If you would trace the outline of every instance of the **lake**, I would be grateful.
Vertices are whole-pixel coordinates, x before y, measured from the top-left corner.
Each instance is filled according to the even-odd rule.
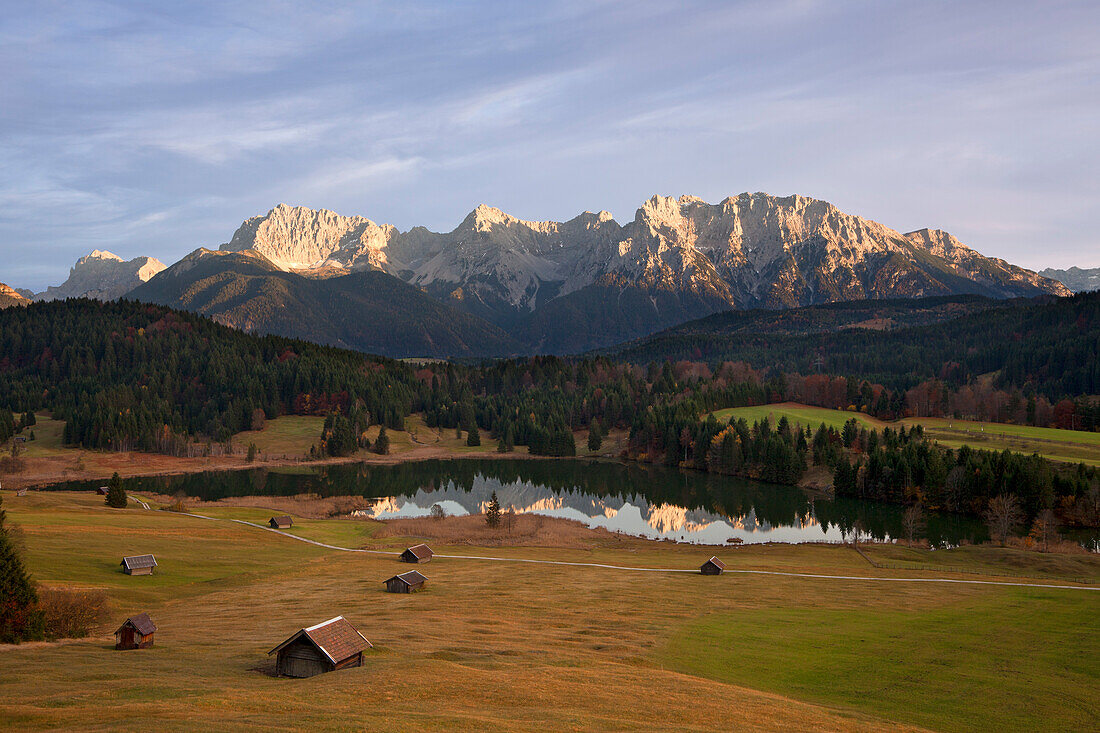
[[[151,491],[172,495],[178,492],[205,500],[254,495],[287,496],[309,493],[321,496],[354,495],[378,499],[366,515],[380,519],[428,515],[437,503],[450,515],[481,513],[495,491],[503,509],[565,518],[635,536],[718,546],[737,539],[744,543],[775,542],[842,542],[856,522],[878,540],[902,537],[901,506],[847,498],[827,498],[792,487],[650,465],[566,460],[463,459],[416,461],[396,465],[348,464],[317,467],[279,467],[125,479],[127,491]],[[989,537],[981,521],[958,515],[929,515],[923,536],[936,546],[985,541]],[[45,489],[92,490],[102,481],[58,483]]]

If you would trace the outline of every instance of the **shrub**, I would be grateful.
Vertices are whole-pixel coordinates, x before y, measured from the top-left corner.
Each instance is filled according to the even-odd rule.
[[[37,611],[41,614],[46,637],[50,639],[67,638],[82,638],[87,636],[103,624],[107,616],[107,595],[102,589],[41,588],[38,591]]]

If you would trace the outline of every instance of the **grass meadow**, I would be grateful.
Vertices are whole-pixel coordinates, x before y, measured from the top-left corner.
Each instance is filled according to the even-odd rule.
[[[791,422],[816,429],[822,423],[839,429],[850,419],[856,419],[860,425],[869,429],[921,425],[926,435],[953,449],[967,444],[973,448],[999,451],[1008,450],[1027,454],[1036,453],[1056,461],[1100,465],[1100,433],[1096,433],[1008,424],[937,418],[907,418],[895,423],[885,422],[862,413],[816,407],[793,403],[772,404],[719,410],[711,414],[721,421],[727,421],[732,417],[743,418],[751,423],[767,417],[774,426],[783,415]]]
[[[430,579],[425,592],[407,596],[384,594],[381,580],[406,568],[392,556],[333,551],[245,525],[137,508],[110,510],[92,494],[32,492],[23,498],[4,491],[9,520],[22,528],[30,571],[43,585],[105,588],[112,602],[112,621],[92,638],[0,648],[0,721],[10,729],[225,730],[649,730],[1081,730],[1095,728],[1100,716],[1100,592],[977,585],[882,582],[732,573],[716,576],[439,558],[420,568]],[[332,544],[395,552],[433,532],[436,553],[692,569],[714,552],[732,569],[891,577],[931,577],[931,571],[877,568],[847,546],[777,545],[710,548],[652,542],[597,532],[564,546],[547,546],[574,530],[527,528],[484,548],[441,538],[464,529],[426,526],[297,517],[293,534]],[[374,644],[364,667],[302,680],[272,678],[267,651],[298,629],[340,614],[350,619]],[[967,570],[946,577],[999,580],[1007,566],[1018,572],[1034,557],[1034,576],[1049,583],[1073,576],[1100,583],[1100,557],[1085,555],[1040,562],[1040,554],[989,547],[934,552],[890,546],[865,550],[876,560]],[[115,652],[110,634],[126,615],[147,610],[159,626],[152,650]],[[154,552],[161,566],[153,577],[127,577],[116,567],[123,554]],[[203,515],[263,522],[273,512],[263,507],[201,507]]]

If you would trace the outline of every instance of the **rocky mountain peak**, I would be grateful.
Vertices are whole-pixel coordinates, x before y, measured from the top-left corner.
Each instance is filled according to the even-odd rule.
[[[96,249],[87,255],[78,259],[75,266],[84,265],[94,260],[98,260],[120,262],[124,262],[121,257],[109,251]]]
[[[361,216],[346,217],[329,210],[279,204],[265,215],[250,218],[239,227],[229,242],[220,247],[225,251],[256,250],[283,269],[305,269],[322,263],[341,247],[342,240],[350,231],[375,226],[373,222]]]
[[[3,283],[0,283],[0,309],[15,306],[23,306],[28,305],[31,301],[13,288]]]
[[[50,287],[45,291],[35,295],[35,300],[51,300],[72,297],[85,297],[103,300],[112,300],[120,297],[165,269],[165,265],[155,258],[144,256],[127,261],[110,252],[97,249],[78,260],[71,269],[69,277],[62,285]]]

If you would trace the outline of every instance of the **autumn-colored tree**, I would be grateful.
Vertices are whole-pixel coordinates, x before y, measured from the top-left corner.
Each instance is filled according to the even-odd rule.
[[[1048,551],[1050,542],[1058,540],[1057,524],[1057,520],[1054,513],[1051,509],[1047,508],[1039,512],[1032,525],[1029,535],[1032,541],[1045,552]]]
[[[923,527],[925,523],[923,510],[919,504],[915,504],[906,508],[902,517],[902,526],[907,538],[908,545],[912,546],[915,536]]]
[[[1018,498],[1012,494],[1001,494],[990,499],[986,510],[985,517],[992,538],[1004,547],[1008,537],[1023,519],[1023,513]]]

